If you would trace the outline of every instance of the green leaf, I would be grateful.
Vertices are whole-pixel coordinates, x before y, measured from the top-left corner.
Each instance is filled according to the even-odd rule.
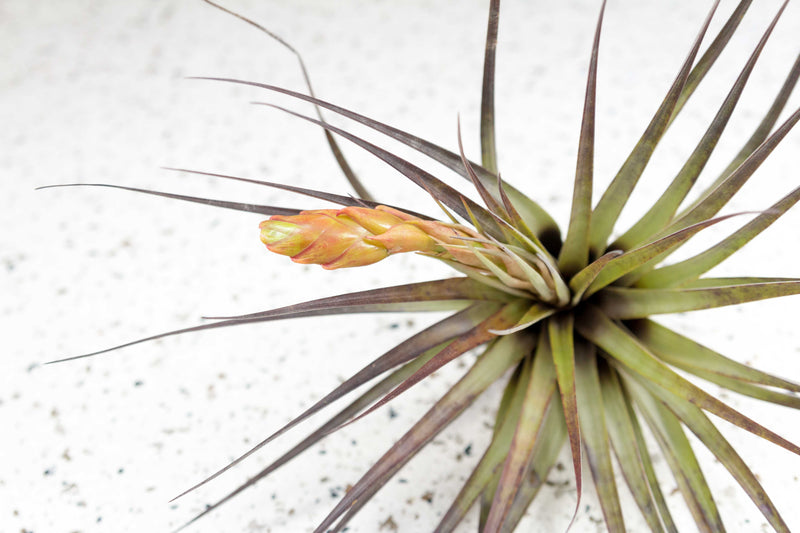
[[[489,172],[498,173],[495,133],[494,93],[495,79],[495,60],[499,20],[499,14],[500,0],[491,0],[489,11],[487,34],[485,48],[481,104],[481,118],[480,129],[482,164]]]
[[[464,178],[469,179],[458,154],[400,130],[327,102],[299,93],[275,86],[242,80],[210,77],[193,77],[193,79],[231,83],[256,87],[280,93],[315,104],[358,122],[414,149],[440,163]],[[517,209],[528,225],[550,249],[560,246],[560,233],[557,225],[550,215],[526,195],[504,182],[504,188]],[[471,163],[479,178],[487,188],[495,194],[497,177],[481,166]]]
[[[800,200],[800,188],[799,186],[768,209],[738,230],[714,246],[692,257],[678,263],[659,268],[643,275],[636,283],[636,287],[649,288],[666,288],[680,285],[685,286],[687,281],[695,279],[719,264],[732,255],[767,228]]]
[[[664,389],[654,386],[646,380],[633,376],[637,379],[664,403],[703,443],[710,450],[732,475],[749,496],[776,531],[782,533],[789,533],[789,529],[756,477],[730,444],[702,411],[697,407],[682,397]]]
[[[632,420],[632,413],[629,402],[624,393],[616,371],[611,369],[607,364],[601,364],[599,377],[607,430],[621,470],[629,488],[651,531],[655,533],[664,531],[657,509],[650,491],[650,486],[645,469],[643,465],[642,456],[647,454],[646,448],[639,448],[637,437]]]
[[[667,363],[692,373],[704,372],[738,380],[746,381],[764,386],[781,388],[789,391],[800,392],[800,384],[762,372],[745,364],[739,363],[672,330],[651,320],[635,320],[625,324],[651,352]]]
[[[534,449],[540,435],[546,436],[541,432],[548,409],[556,394],[556,378],[552,357],[546,344],[543,334],[534,359],[532,373],[526,384],[527,386],[514,436],[507,450],[507,455],[497,489],[483,529],[486,532],[495,532],[501,529],[533,457]]]
[[[752,135],[738,153],[712,184],[708,186],[700,196],[679,213],[679,218],[694,208],[705,199],[762,144],[777,121],[800,76],[800,55],[799,53],[787,77],[766,114]]]
[[[561,314],[548,319],[548,331],[553,359],[555,365],[558,385],[561,398],[571,451],[576,484],[577,500],[571,524],[575,519],[579,510],[582,491],[581,454],[581,434],[575,384],[575,355],[573,334],[574,324],[574,314]]]
[[[710,490],[691,446],[677,418],[650,394],[648,390],[623,371],[621,373],[627,387],[649,426],[667,461],[698,528],[701,532],[724,533],[725,529]]]
[[[675,119],[682,109],[697,87],[721,53],[738,27],[744,15],[752,2],[752,0],[742,0],[726,22],[701,58],[696,63],[689,75],[673,112],[670,123]]]
[[[588,297],[626,275],[651,264],[655,263],[702,230],[727,219],[741,214],[741,213],[721,217],[701,222],[622,254],[608,261],[602,268],[586,290],[584,297]]]
[[[611,533],[626,533],[611,460],[609,441],[603,408],[603,400],[597,366],[597,359],[594,347],[580,339],[576,344],[575,355],[575,379],[581,435],[587,460],[601,505],[607,529]]]
[[[589,254],[589,234],[592,206],[595,112],[597,67],[600,37],[605,6],[604,0],[600,10],[593,43],[586,89],[578,150],[577,166],[573,190],[572,206],[567,235],[559,256],[559,268],[566,277],[570,277],[587,265]]]
[[[556,312],[553,308],[537,303],[538,304],[533,304],[517,322],[513,327],[502,330],[491,330],[490,332],[496,335],[505,335],[526,329]]]
[[[678,75],[669,90],[665,98],[638,142],[594,209],[591,220],[590,247],[596,256],[605,252],[607,240],[622,210],[661,138],[666,130],[678,99],[685,84],[695,57],[719,1],[716,0],[713,5]]]
[[[583,298],[586,291],[601,271],[609,261],[624,253],[620,250],[613,250],[600,257],[580,271],[570,280],[569,285],[573,295],[571,303],[576,306]]]
[[[454,419],[488,387],[523,357],[530,353],[534,343],[532,337],[523,333],[498,338],[477,361],[464,377],[451,388],[416,424],[393,445],[345,495],[337,505],[315,530],[315,533],[323,533],[352,505],[357,502],[364,503],[365,497],[373,493],[384,484],[428,442]]]
[[[578,332],[601,348],[614,359],[632,371],[656,385],[682,397],[703,409],[708,411],[737,426],[800,456],[800,447],[790,442],[725,404],[677,374],[648,351],[633,335],[610,320],[594,307],[587,307],[575,323]]]
[[[648,289],[608,287],[596,296],[599,305],[610,318],[626,319],[645,318],[651,315],[701,310],[791,295],[800,293],[800,281],[756,283],[750,284],[692,289]]]
[[[743,162],[716,188],[694,207],[678,218],[658,234],[660,235],[667,234],[712,217],[723,208],[738,190],[742,187],[758,168],[789,132],[800,119],[800,109],[797,109],[786,121]]]
[[[785,2],[763,35],[705,133],[688,159],[671,183],[649,210],[626,232],[611,245],[612,248],[630,249],[641,244],[669,223],[702,171],[714,150],[719,139],[725,129],[758,58],[781,15],[786,5]]]

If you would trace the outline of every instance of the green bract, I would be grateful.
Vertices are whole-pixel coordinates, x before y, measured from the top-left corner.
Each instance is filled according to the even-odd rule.
[[[645,214],[628,228],[617,228],[618,218],[663,135],[725,47],[751,2],[742,0],[701,55],[699,51],[717,7],[715,3],[661,105],[604,193],[593,202],[595,90],[604,2],[591,49],[569,224],[563,233],[540,204],[501,179],[495,145],[494,112],[494,68],[500,0],[491,1],[485,53],[481,115],[481,164],[468,161],[462,149],[454,152],[326,101],[278,87],[243,80],[204,78],[256,87],[315,104],[317,117],[284,111],[324,128],[331,148],[359,198],[263,182],[258,182],[353,208],[368,223],[380,204],[410,215],[438,244],[426,254],[447,262],[464,276],[338,295],[153,336],[123,346],[179,333],[298,317],[362,312],[452,310],[452,314],[389,350],[227,467],[191,489],[209,481],[316,412],[370,381],[372,386],[285,455],[197,517],[203,516],[306,450],[329,433],[383,405],[451,361],[476,348],[483,350],[470,370],[349,489],[316,531],[339,531],[401,467],[497,380],[506,383],[491,442],[439,524],[429,524],[437,532],[452,531],[476,501],[480,507],[480,531],[512,531],[539,491],[563,446],[571,450],[579,510],[583,469],[589,468],[609,532],[625,532],[615,472],[620,473],[652,532],[677,531],[652,462],[653,454],[663,454],[699,530],[722,531],[724,525],[686,433],[693,433],[733,476],[777,532],[789,530],[753,473],[708,417],[709,413],[799,455],[800,447],[742,414],[683,376],[692,375],[726,389],[779,405],[800,408],[800,384],[740,364],[656,322],[655,315],[693,311],[800,293],[800,279],[751,277],[719,278],[702,276],[745,245],[800,200],[800,186],[765,210],[747,214],[749,221],[713,247],[670,265],[669,256],[702,230],[735,215],[716,216],[800,119],[800,109],[777,123],[800,72],[799,57],[754,134],[722,174],[690,204],[685,201],[721,136],[784,4],[746,62],[695,149]],[[449,241],[437,238],[430,218],[407,207],[375,202],[347,165],[333,135],[355,143],[428,192],[442,206],[444,224],[470,226]],[[323,108],[411,147],[466,179],[482,200],[480,204],[410,162],[322,119]],[[307,247],[295,239],[301,210],[218,201],[129,189],[277,217],[264,240],[297,256]],[[341,267],[377,261],[393,250],[389,246],[359,263],[358,249],[337,263],[335,257],[308,261]],[[649,431],[658,448],[650,449],[644,434]],[[342,227],[355,227],[342,209]],[[333,243],[335,234],[322,232]]]

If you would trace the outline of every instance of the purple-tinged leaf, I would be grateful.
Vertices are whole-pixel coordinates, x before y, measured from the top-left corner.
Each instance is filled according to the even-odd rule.
[[[651,320],[626,321],[626,325],[651,352],[665,362],[706,379],[713,381],[712,374],[722,377],[756,384],[768,387],[774,387],[800,393],[800,384],[766,373],[728,358],[721,354]],[[800,402],[800,397],[795,398]]]
[[[429,327],[396,346],[370,363],[277,431],[264,439],[224,467],[176,497],[176,499],[216,478],[301,422],[357,388],[392,368],[404,364],[443,343],[465,334],[495,311],[500,304],[483,302],[471,306]]]
[[[701,195],[678,214],[678,218],[693,209],[721,184],[760,146],[767,137],[777,121],[787,102],[800,76],[800,55],[799,53],[787,77],[766,114],[752,135],[729,164],[720,174],[714,182],[707,187]]]
[[[475,326],[464,332],[411,376],[374,405],[349,423],[356,422],[389,402],[445,365],[467,352],[490,341],[497,337],[492,331],[498,329],[505,329],[517,322],[522,315],[529,303],[525,301],[519,301],[505,305],[500,309]]]
[[[298,60],[299,64],[306,86],[311,97],[315,96],[308,71],[300,53],[286,41],[271,31],[256,22],[217,4],[209,0],[203,0],[207,3],[251,25],[272,38],[282,45],[295,55]],[[340,168],[358,196],[367,200],[371,200],[371,196],[360,181],[348,163],[332,134],[324,129],[325,136],[331,150]],[[315,105],[315,110],[320,120],[324,121],[319,105]]]
[[[788,119],[743,162],[724,181],[693,208],[678,218],[662,231],[658,235],[670,233],[711,217],[721,210],[734,195],[746,182],[795,125],[800,119],[800,109],[797,109]]]
[[[458,154],[445,149],[430,142],[331,103],[276,86],[236,79],[208,77],[191,77],[194,79],[232,83],[256,87],[287,95],[294,98],[315,104],[358,122],[410,147],[445,166],[464,178],[469,179]],[[560,233],[557,225],[546,211],[524,194],[504,182],[504,187],[509,197],[532,230],[549,246],[560,246]],[[473,162],[472,165],[479,178],[490,191],[496,187],[496,176]]]
[[[302,209],[287,208],[227,201],[202,198],[158,191],[117,185],[97,183],[75,183],[71,184],[61,184],[38,187],[37,190],[65,187],[104,187],[148,194],[162,197],[207,205],[213,207],[217,207],[259,214],[268,216],[275,215],[281,215],[290,216],[299,214]]]
[[[509,216],[504,206],[496,200],[481,182],[471,164],[464,154],[461,132],[460,118],[459,116],[458,121],[457,136],[459,152],[462,162],[472,182],[485,204],[488,210],[507,222],[509,221]]]
[[[457,383],[402,437],[369,470],[345,495],[337,505],[316,529],[314,533],[323,533],[356,502],[362,501],[366,494],[383,485],[428,442],[454,419],[490,385],[498,379],[510,368],[528,354],[533,347],[533,337],[524,333],[501,337],[489,347],[462,379]]]
[[[170,336],[186,333],[239,325],[294,318],[340,314],[424,310],[426,304],[435,305],[439,310],[465,307],[471,301],[492,301],[505,302],[511,300],[511,296],[490,288],[468,278],[452,278],[440,280],[396,286],[344,294],[301,303],[212,323],[174,330],[143,338],[98,351],[52,361],[50,363],[70,361],[109,352],[137,344]]]
[[[480,133],[482,160],[482,164],[488,171],[496,174],[498,170],[495,128],[494,93],[495,83],[495,65],[499,20],[500,0],[491,0],[490,5],[485,50],[482,88]]]
[[[279,106],[263,103],[255,104],[277,109],[317,125],[337,134],[352,142],[377,157],[392,167],[414,183],[451,209],[465,220],[470,220],[469,214],[471,210],[484,232],[496,238],[501,238],[503,233],[500,227],[495,221],[489,212],[471,199],[465,197],[456,190],[429,173],[400,157],[342,129]],[[464,204],[469,208],[466,210]]]
[[[533,363],[532,374],[525,385],[526,390],[517,424],[507,454],[491,507],[482,530],[486,533],[496,533],[500,531],[531,462],[537,442],[541,436],[546,439],[550,436],[541,433],[546,415],[553,400],[556,396],[556,376],[552,358],[545,335],[541,335]]]
[[[626,533],[611,459],[609,438],[603,408],[603,400],[598,370],[595,347],[579,338],[575,343],[575,381],[581,437],[586,458],[603,512],[605,524],[609,533]]]
[[[573,187],[572,206],[567,235],[559,254],[559,268],[566,277],[571,276],[587,266],[589,255],[589,241],[590,221],[592,214],[592,200],[594,149],[595,112],[597,67],[601,29],[606,2],[604,0],[601,6],[594,37],[587,81],[577,157],[576,174]]]
[[[621,284],[626,285],[624,276],[630,273],[632,277],[636,277],[637,271],[657,262],[702,230],[732,217],[751,213],[738,213],[703,221],[629,251],[610,260],[601,270],[586,290],[585,297],[592,295],[601,289],[622,278]]]
[[[433,220],[431,217],[388,204],[384,204],[366,199],[334,194],[326,192],[278,183],[264,181],[246,178],[223,174],[200,171],[181,168],[163,167],[166,170],[176,171],[205,176],[227,179],[260,185],[291,192],[323,200],[340,205],[375,208],[381,205],[387,206],[424,219]]]
[[[179,529],[183,529],[220,506],[290,461],[334,431],[344,423],[355,416],[360,412],[412,374],[443,348],[447,344],[442,344],[426,352],[393,372],[360,396],[341,411],[276,460],[224,497],[208,507]],[[204,481],[174,497],[173,501],[202,485]]]

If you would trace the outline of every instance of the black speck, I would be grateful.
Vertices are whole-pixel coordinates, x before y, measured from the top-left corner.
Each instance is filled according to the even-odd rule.
[[[124,472],[124,468],[122,467],[120,467],[117,472],[119,474],[123,474]]]
[[[399,324],[397,323],[391,323],[389,326],[390,329],[395,329],[399,328]]]
[[[143,381],[141,380],[136,380],[134,383],[134,387],[141,387],[143,385]]]
[[[53,475],[54,471],[53,469],[45,469],[43,473],[44,476],[49,476]]]
[[[470,444],[464,449],[464,453],[466,456],[470,456],[471,454],[472,449],[472,445]]]
[[[389,413],[388,414],[390,419],[396,418],[398,415],[394,408],[390,407],[389,409]]]
[[[97,523],[100,523],[102,521],[102,517],[100,516],[98,516],[96,520]]]

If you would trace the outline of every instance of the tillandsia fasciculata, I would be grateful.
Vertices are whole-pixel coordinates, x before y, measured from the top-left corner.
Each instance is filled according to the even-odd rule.
[[[481,532],[513,531],[547,479],[563,447],[570,449],[576,489],[573,517],[580,512],[583,472],[589,470],[608,531],[625,532],[619,492],[624,481],[651,531],[678,531],[665,499],[665,479],[657,479],[654,457],[664,457],[698,530],[724,531],[723,521],[694,450],[699,442],[728,470],[776,532],[790,529],[752,471],[711,420],[709,413],[799,456],[800,447],[706,391],[705,383],[778,405],[800,409],[800,384],[789,378],[768,374],[729,358],[659,323],[657,315],[695,311],[800,293],[800,279],[785,277],[714,277],[706,274],[766,229],[800,200],[800,186],[768,205],[743,213],[718,215],[800,119],[800,110],[783,112],[800,74],[800,56],[795,59],[748,141],[718,177],[697,194],[689,194],[708,161],[786,4],[781,5],[702,132],[698,132],[696,147],[635,223],[618,228],[618,219],[662,137],[730,41],[751,2],[742,0],[726,16],[717,14],[718,1],[712,5],[671,86],[632,150],[599,198],[593,198],[596,88],[605,5],[602,1],[591,47],[569,221],[563,231],[537,200],[502,179],[495,142],[494,83],[500,0],[490,1],[480,113],[481,163],[466,158],[459,128],[457,148],[453,151],[316,97],[304,68],[309,95],[253,81],[217,78],[204,79],[256,87],[315,105],[315,116],[277,108],[322,128],[340,167],[355,191],[355,197],[219,174],[201,174],[258,183],[338,205],[298,209],[213,200],[127,187],[115,187],[269,216],[260,224],[260,238],[270,251],[328,269],[363,267],[409,251],[446,263],[457,272],[449,278],[347,293],[160,334],[98,352],[61,360],[76,359],[175,334],[293,318],[352,313],[449,310],[453,313],[390,349],[226,467],[187,491],[207,483],[327,406],[354,392],[355,398],[298,445],[192,520],[197,520],[295,458],[329,434],[372,413],[447,364],[477,349],[478,355],[464,375],[348,490],[315,531],[339,531],[404,465],[496,381],[504,387],[489,445],[438,523],[428,526],[436,532],[453,531],[473,505],[479,506]],[[343,138],[383,161],[434,198],[443,213],[437,218],[372,196],[349,166],[337,142]],[[323,109],[406,145],[465,179],[469,186],[458,190],[404,158],[324,119]],[[731,218],[746,220],[734,232],[706,249],[674,263],[669,257],[701,231]],[[715,17],[724,18],[715,36],[706,33]]]

